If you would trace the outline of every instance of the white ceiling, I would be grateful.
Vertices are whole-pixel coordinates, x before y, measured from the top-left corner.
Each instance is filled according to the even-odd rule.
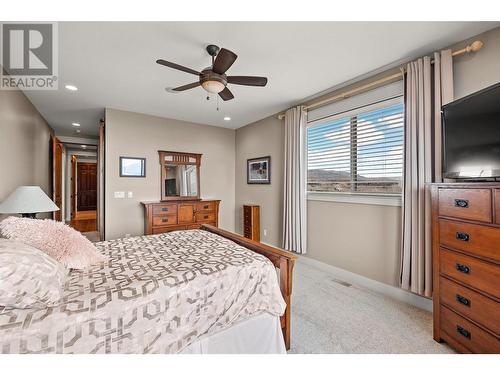
[[[59,135],[75,135],[71,122],[80,122],[81,135],[97,135],[97,125],[106,107],[114,108],[211,125],[237,128],[276,113],[306,98],[346,81],[396,61],[415,57],[460,41],[500,25],[499,22],[237,22],[60,22],[59,27],[59,90],[25,92],[30,99]],[[269,77],[268,85],[264,88],[228,85],[236,98],[227,102],[220,101],[220,112],[216,111],[216,99],[206,101],[206,92],[201,88],[174,94],[165,91],[165,87],[174,87],[196,81],[196,76],[157,65],[154,60],[161,58],[198,70],[210,65],[210,58],[205,51],[205,46],[212,43],[227,48],[238,54],[238,59],[228,71],[228,75],[261,75]],[[75,85],[80,89],[74,93],[63,88],[66,83]],[[223,122],[223,116],[231,116],[231,122]]]

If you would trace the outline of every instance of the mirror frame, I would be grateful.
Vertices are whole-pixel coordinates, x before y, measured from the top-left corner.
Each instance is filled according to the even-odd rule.
[[[200,200],[200,193],[201,189],[200,184],[200,174],[201,160],[202,154],[190,153],[167,151],[158,150],[161,169],[161,178],[160,182],[161,188],[161,201],[184,200],[191,201],[196,200]],[[166,169],[166,164],[183,165],[197,165],[197,196],[167,196],[165,191]],[[173,161],[165,161],[165,156],[171,156]],[[190,161],[191,158],[196,161]]]

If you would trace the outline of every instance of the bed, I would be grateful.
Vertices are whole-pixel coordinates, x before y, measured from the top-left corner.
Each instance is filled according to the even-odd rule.
[[[110,257],[107,263],[82,270],[71,271],[66,282],[62,302],[56,306],[40,309],[13,309],[0,311],[0,352],[5,353],[193,353],[260,352],[278,353],[290,348],[290,311],[292,276],[295,257],[287,252],[205,224],[200,230],[177,231],[163,234],[104,241],[96,244],[99,250]]]

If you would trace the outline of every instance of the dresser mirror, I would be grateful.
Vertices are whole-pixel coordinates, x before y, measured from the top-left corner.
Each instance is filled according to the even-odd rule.
[[[163,201],[184,199],[189,200],[200,199],[200,172],[201,154],[175,152],[167,151],[159,151],[159,156],[161,168],[161,200]]]

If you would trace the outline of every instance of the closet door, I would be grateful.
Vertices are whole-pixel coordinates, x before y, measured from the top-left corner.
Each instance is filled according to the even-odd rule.
[[[61,210],[53,212],[53,219],[57,221],[62,221],[62,209],[63,211],[62,202],[62,167],[63,145],[58,138],[54,136],[52,139],[52,149],[53,171],[53,200],[56,205]]]

